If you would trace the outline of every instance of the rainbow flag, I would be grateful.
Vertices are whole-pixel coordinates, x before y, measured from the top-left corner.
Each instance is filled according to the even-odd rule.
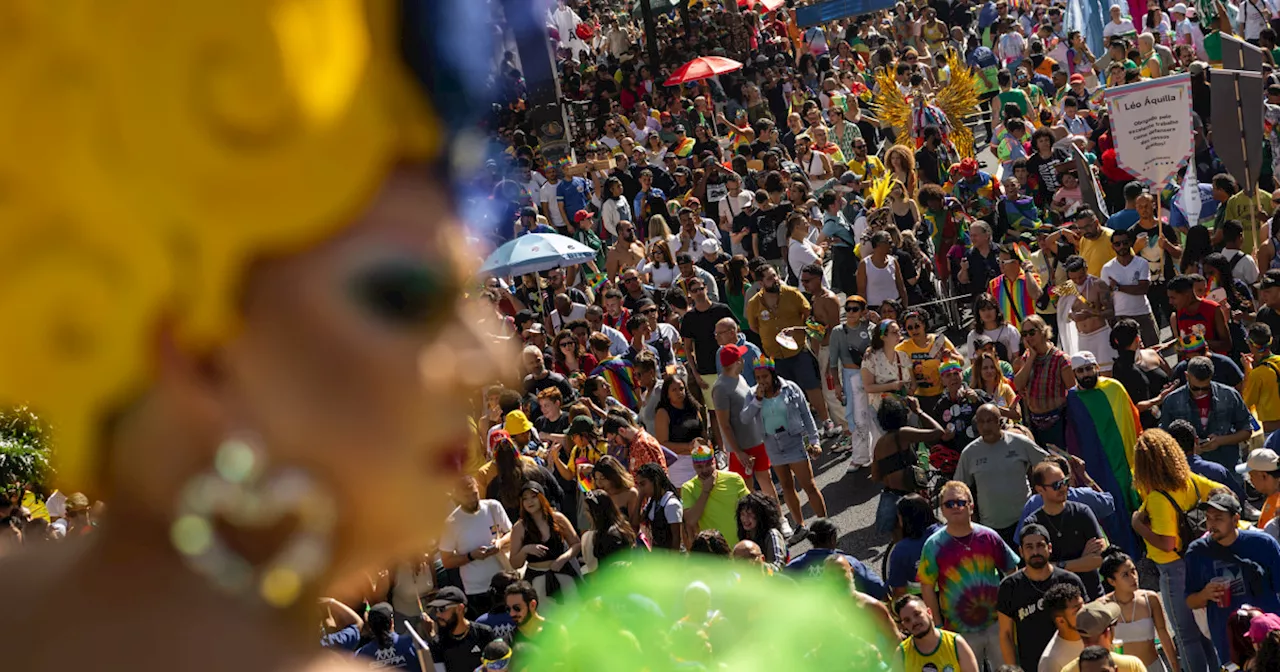
[[[635,390],[634,379],[634,370],[630,362],[615,356],[602,361],[589,375],[603,377],[609,385],[612,396],[629,409],[634,411],[639,409],[639,398]]]
[[[1030,293],[1028,279],[1026,273],[1021,273],[1017,278],[1011,281],[1002,274],[989,282],[987,291],[995,300],[1000,307],[1004,319],[1011,324],[1018,326],[1026,317],[1035,313],[1035,303]],[[1032,274],[1032,281],[1039,282],[1036,276]]]
[[[691,156],[695,143],[694,138],[686,137],[685,140],[675,147],[674,152],[678,157],[687,158]]]
[[[1084,460],[1088,474],[1105,490],[1113,495],[1117,519],[1121,524],[1114,526],[1120,538],[1110,540],[1131,554],[1138,552],[1137,542],[1127,522],[1142,502],[1134,488],[1132,474],[1133,452],[1140,426],[1139,414],[1122,384],[1110,377],[1100,377],[1094,390],[1083,390],[1078,387],[1068,391],[1065,424],[1066,450]]]

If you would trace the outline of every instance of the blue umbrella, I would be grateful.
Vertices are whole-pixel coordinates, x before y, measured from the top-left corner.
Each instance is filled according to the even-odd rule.
[[[546,271],[554,268],[578,265],[595,259],[596,253],[593,249],[566,236],[552,233],[530,233],[507,242],[490,254],[480,269],[480,273],[500,277],[518,276],[529,273]]]

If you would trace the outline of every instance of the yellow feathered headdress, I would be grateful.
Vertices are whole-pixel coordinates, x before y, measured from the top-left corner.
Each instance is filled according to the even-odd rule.
[[[901,182],[894,177],[890,172],[886,171],[872,183],[866,193],[865,204],[868,211],[883,207],[886,203],[895,185],[901,185]]]
[[[0,404],[28,404],[52,424],[60,481],[83,486],[98,466],[92,456],[104,419],[145,388],[152,372],[148,349],[162,320],[172,325],[185,348],[204,349],[225,339],[236,329],[238,289],[244,269],[252,259],[304,249],[333,235],[366,208],[392,168],[406,160],[422,160],[438,152],[442,133],[400,59],[397,3],[380,0],[228,0],[197,2],[7,0],[0,11],[6,35],[0,56],[0,126],[8,130],[5,151],[0,154],[0,312],[11,320],[0,339]]]

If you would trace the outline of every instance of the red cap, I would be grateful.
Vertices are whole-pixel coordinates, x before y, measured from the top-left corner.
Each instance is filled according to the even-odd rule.
[[[960,174],[966,177],[972,177],[977,174],[979,167],[978,162],[972,158],[964,158],[959,164],[958,168]]]
[[[1076,73],[1069,76],[1069,83],[1084,83],[1085,79],[1083,75],[1079,73]]]
[[[584,220],[589,218],[593,216],[592,213],[586,210],[580,210],[575,213],[573,219],[575,223],[580,223]]]
[[[722,367],[727,367],[739,361],[749,351],[746,346],[733,344],[735,345],[730,345],[722,346],[719,351],[719,361]]]

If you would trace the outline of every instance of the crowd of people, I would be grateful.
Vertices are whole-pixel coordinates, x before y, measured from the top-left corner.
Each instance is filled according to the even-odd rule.
[[[528,117],[525,84],[514,53],[497,59],[504,98],[494,121],[504,152],[479,184],[496,218],[486,230],[493,246],[524,235],[562,234],[596,251],[587,263],[514,277],[483,277],[481,332],[520,348],[520,375],[485,389],[473,422],[475,447],[437,547],[371,576],[361,601],[323,599],[323,646],[373,667],[456,671],[520,669],[547,631],[564,630],[553,610],[649,552],[714,556],[780,583],[835,575],[870,622],[883,669],[1032,671],[1280,669],[1280,241],[1270,219],[1280,208],[1280,77],[1276,3],[1113,3],[1097,55],[1058,1],[900,2],[889,9],[801,27],[793,3],[743,2],[739,12],[701,0],[657,17],[659,54],[647,54],[642,12],[615,0],[559,0],[546,16],[561,101],[574,117],[573,160],[549,162]],[[1182,73],[1190,76],[1199,212],[1185,212],[1177,184],[1145,186],[1118,163],[1104,98],[1108,87]],[[1213,150],[1208,75],[1231,32],[1265,49],[1267,140],[1257,189],[1245,191]],[[78,492],[37,516],[14,500],[0,509],[4,545],[92,533],[97,510]],[[845,460],[839,488],[878,488],[874,530],[839,530],[815,479],[815,460]],[[669,641],[638,641],[637,649],[703,670],[715,657],[717,615],[673,620]],[[742,70],[681,85],[664,86],[669,71],[696,55],[742,57]],[[936,101],[961,76],[973,78],[978,107],[950,120]],[[883,576],[843,549],[873,536],[892,539]],[[905,127],[878,118],[899,97],[912,109]],[[1139,580],[1141,566],[1153,567],[1159,584]]]

